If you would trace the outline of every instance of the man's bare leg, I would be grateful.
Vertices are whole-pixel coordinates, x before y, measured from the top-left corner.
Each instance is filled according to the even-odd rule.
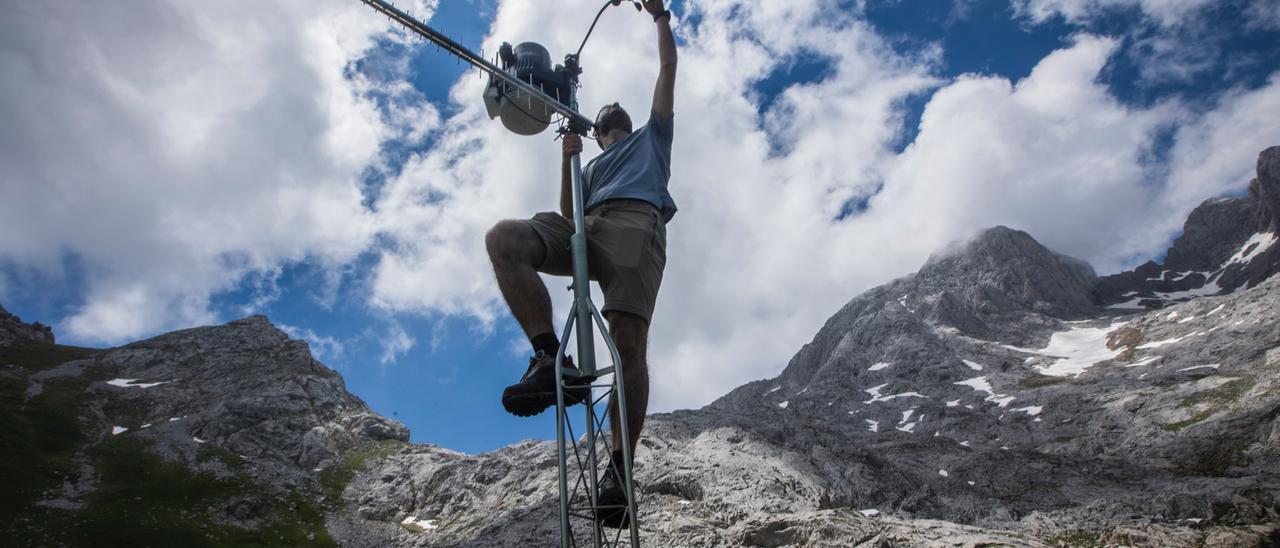
[[[621,367],[626,391],[628,439],[632,458],[634,459],[638,441],[643,425],[647,408],[649,392],[649,381],[646,358],[648,323],[641,317],[630,313],[611,311],[606,314],[609,325],[609,332],[618,348],[622,362]],[[610,421],[613,451],[620,452],[623,447],[620,443],[622,439],[616,396],[610,403]]]
[[[529,225],[518,221],[504,220],[496,224],[486,235],[486,245],[500,290],[513,315],[529,338],[545,334],[554,334],[552,319],[552,306],[548,291],[535,269],[544,260],[546,252],[542,239]]]

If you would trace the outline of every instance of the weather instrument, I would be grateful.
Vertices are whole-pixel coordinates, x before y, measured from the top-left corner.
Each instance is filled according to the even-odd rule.
[[[598,411],[616,396],[622,440],[629,439],[623,375],[617,374],[622,360],[599,311],[591,301],[590,294],[580,157],[576,154],[571,157],[571,173],[574,231],[571,241],[573,264],[573,304],[563,331],[557,356],[557,433],[561,546],[565,548],[586,542],[586,535],[574,534],[573,523],[590,522],[590,542],[595,547],[620,545],[627,540],[633,548],[639,546],[638,523],[632,478],[630,446],[622,442],[623,470],[619,470],[626,495],[625,511],[630,518],[627,529],[605,530],[596,517],[602,513],[619,511],[622,507],[598,505],[598,485],[601,473],[613,464],[611,458],[597,458],[610,452],[603,445],[606,413]],[[549,51],[537,43],[502,44],[495,61],[488,60],[383,0],[360,0],[405,28],[481,70],[489,77],[483,96],[487,114],[518,135],[537,135],[559,119],[560,131],[585,135],[594,123],[577,112],[576,92],[582,70],[579,64],[580,54],[597,22],[608,7],[621,5],[623,0],[607,0],[600,9],[576,53],[566,55],[562,64],[552,66]],[[570,380],[595,379],[609,376],[613,381],[592,385],[594,390],[586,407],[583,442],[576,437],[565,404],[565,383]],[[595,365],[594,329],[599,326],[614,365],[597,369]],[[578,369],[564,367],[565,353],[571,335],[576,335]],[[629,531],[629,538],[623,539],[622,531]],[[642,4],[631,0],[638,10]]]

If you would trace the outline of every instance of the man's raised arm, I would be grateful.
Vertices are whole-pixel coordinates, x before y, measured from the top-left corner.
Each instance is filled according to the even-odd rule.
[[[660,69],[655,88],[652,107],[653,111],[662,116],[669,118],[673,115],[674,89],[677,64],[677,52],[674,38],[670,25],[670,12],[665,9],[663,0],[643,0],[643,6],[648,13],[654,16],[657,28]]]

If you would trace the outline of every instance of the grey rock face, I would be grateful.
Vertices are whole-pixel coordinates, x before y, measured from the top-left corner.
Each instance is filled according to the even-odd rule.
[[[1053,253],[1041,245],[1024,232],[999,226],[985,230],[969,241],[930,257],[917,275],[918,282],[935,292],[944,292],[959,297],[962,306],[973,309],[977,315],[1027,311],[1065,318],[1082,318],[1094,312],[1094,306],[1087,295],[1096,278],[1092,267],[1080,260]]]
[[[1206,296],[1154,312],[1125,316],[1088,305],[1091,270],[1049,252],[1016,230],[996,229],[931,261],[921,272],[868,291],[851,301],[796,355],[778,378],[746,384],[703,409],[651,416],[637,459],[642,537],[652,545],[705,546],[1055,545],[1071,541],[1156,546],[1265,546],[1276,538],[1280,510],[1280,350],[1280,277],[1227,296]],[[379,542],[455,546],[498,546],[554,542],[556,535],[554,445],[544,442],[519,444],[488,455],[460,456],[438,449],[406,446],[357,475],[345,493],[357,514],[334,522],[357,545],[360,531],[379,530]],[[393,527],[406,519],[432,527],[417,531]]]
[[[51,328],[38,322],[29,324],[21,321],[18,317],[11,314],[0,305],[0,347],[17,345],[29,343],[53,344],[55,339]]]
[[[1182,235],[1173,242],[1166,255],[1165,268],[1171,271],[1212,271],[1225,262],[1238,250],[1240,245],[1258,230],[1251,221],[1260,209],[1260,204],[1255,200],[1248,198],[1219,198],[1208,200],[1192,211],[1185,223]]]
[[[1255,216],[1254,225],[1258,231],[1280,232],[1280,145],[1265,150],[1260,154],[1257,164],[1257,178],[1252,181],[1249,186],[1249,197],[1261,206]]]
[[[1226,294],[1242,288],[1254,286],[1280,271],[1280,231],[1276,225],[1280,215],[1280,147],[1271,147],[1261,152],[1257,164],[1257,178],[1250,182],[1248,196],[1244,198],[1216,198],[1205,201],[1189,215],[1181,235],[1168,250],[1164,266],[1150,261],[1134,270],[1102,277],[1093,289],[1095,302],[1117,309],[1152,309],[1206,295]]]
[[[97,384],[94,389],[110,393],[118,407],[131,409],[131,422],[171,425],[167,441],[179,446],[210,442],[261,464],[264,471],[290,483],[302,482],[312,469],[334,463],[342,452],[363,443],[384,439],[409,440],[406,426],[374,414],[362,401],[347,392],[341,376],[313,358],[305,342],[291,339],[262,316],[255,316],[223,325],[178,331],[104,352],[98,359],[98,364],[113,369],[128,385]],[[122,426],[134,429],[135,424],[121,424],[123,417],[112,419]]]
[[[1196,211],[1165,266],[1150,263],[1122,276],[1097,279],[1088,264],[1053,253],[1022,232],[998,226],[930,258],[919,272],[860,294],[833,316],[777,377],[743,385],[703,409],[650,416],[635,462],[642,540],[652,546],[1056,546],[1077,544],[1143,546],[1270,546],[1280,542],[1280,297],[1270,233],[1239,229],[1233,218],[1272,223],[1276,149],[1268,150],[1259,165],[1259,188],[1251,198],[1208,202]],[[190,447],[203,443],[243,456],[261,483],[314,495],[321,482],[328,532],[344,546],[541,546],[558,542],[556,446],[551,442],[528,441],[476,456],[409,442],[406,427],[376,415],[345,389],[340,377],[260,316],[220,326],[176,332],[98,354],[91,362],[123,377],[91,385],[112,403],[94,408],[100,429],[118,424],[155,441],[175,458],[191,460]],[[56,377],[79,375],[86,363],[71,362],[30,375],[28,395]],[[261,499],[233,500],[221,513],[249,527]],[[1097,306],[1147,299],[1161,308]],[[1168,265],[1216,269],[1209,272],[1171,272]],[[80,487],[63,490],[69,506]],[[589,544],[586,530],[577,530],[579,546]]]

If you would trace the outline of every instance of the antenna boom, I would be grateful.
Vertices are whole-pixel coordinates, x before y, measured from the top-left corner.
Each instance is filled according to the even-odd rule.
[[[545,93],[537,87],[515,77],[448,37],[397,8],[384,0],[360,0],[365,4],[382,13],[412,32],[436,44],[450,53],[509,85],[544,102],[547,106],[570,121],[569,127],[577,131],[584,132],[593,125],[592,121],[557,99]]]

